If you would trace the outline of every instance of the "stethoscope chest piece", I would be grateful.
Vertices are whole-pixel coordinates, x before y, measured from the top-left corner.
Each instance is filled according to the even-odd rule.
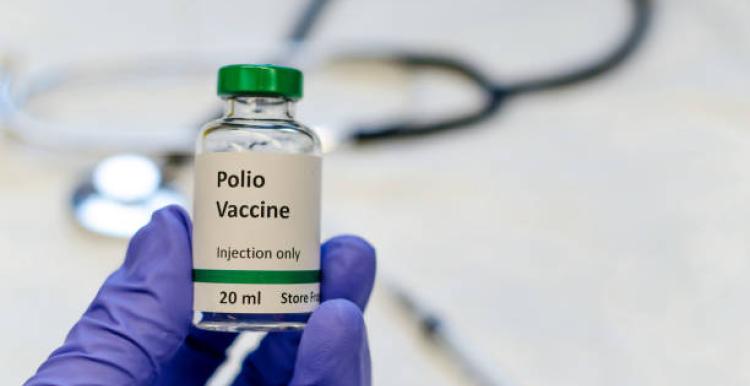
[[[185,204],[185,199],[178,191],[164,184],[161,170],[154,160],[144,156],[132,154],[121,154],[106,158],[97,165],[82,183],[77,186],[72,198],[72,209],[76,222],[85,229],[94,233],[115,237],[130,237],[141,227],[148,222],[153,211],[168,204]]]

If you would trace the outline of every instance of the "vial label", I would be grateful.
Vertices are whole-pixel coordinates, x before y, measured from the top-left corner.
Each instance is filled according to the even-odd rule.
[[[195,168],[193,255],[194,310],[201,312],[236,313],[311,313],[320,302],[319,286],[320,270],[320,192],[321,158],[317,156],[252,152],[203,153],[196,157]]]

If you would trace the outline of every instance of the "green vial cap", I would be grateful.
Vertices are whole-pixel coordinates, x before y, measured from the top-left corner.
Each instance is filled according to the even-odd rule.
[[[218,74],[217,94],[221,97],[250,95],[271,96],[280,96],[294,100],[300,99],[303,94],[303,75],[301,71],[288,67],[269,65],[235,64],[221,67]]]

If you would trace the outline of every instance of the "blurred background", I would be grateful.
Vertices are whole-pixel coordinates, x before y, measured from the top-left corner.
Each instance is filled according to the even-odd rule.
[[[306,75],[307,94],[299,105],[299,119],[320,133],[327,150],[324,173],[323,236],[345,233],[364,234],[379,251],[379,279],[367,315],[375,385],[745,385],[750,383],[750,304],[750,237],[750,43],[750,3],[739,0],[526,0],[329,1],[306,35],[291,32],[311,3],[302,1],[71,1],[7,0],[0,3],[0,280],[0,342],[0,384],[21,384],[62,340],[107,275],[121,263],[128,236],[158,205],[178,201],[189,207],[192,189],[191,148],[199,126],[216,114],[215,73],[219,65],[237,62],[280,62],[301,67]],[[608,58],[612,64],[561,87],[513,92],[514,86],[579,69]],[[248,333],[231,348],[231,357],[210,382],[225,385],[259,337]],[[478,111],[487,113],[426,135],[368,135],[405,122],[416,130]],[[638,20],[633,4],[652,5]],[[434,320],[442,322],[433,336],[423,332]]]

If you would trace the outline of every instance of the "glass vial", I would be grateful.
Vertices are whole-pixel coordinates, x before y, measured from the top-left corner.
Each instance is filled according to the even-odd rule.
[[[218,93],[225,101],[225,116],[204,126],[196,145],[193,246],[194,324],[201,329],[224,331],[264,331],[302,329],[320,300],[320,227],[320,184],[321,162],[319,140],[311,130],[294,120],[294,103],[302,97],[302,73],[296,69],[267,65],[231,65],[220,68],[218,78]]]

